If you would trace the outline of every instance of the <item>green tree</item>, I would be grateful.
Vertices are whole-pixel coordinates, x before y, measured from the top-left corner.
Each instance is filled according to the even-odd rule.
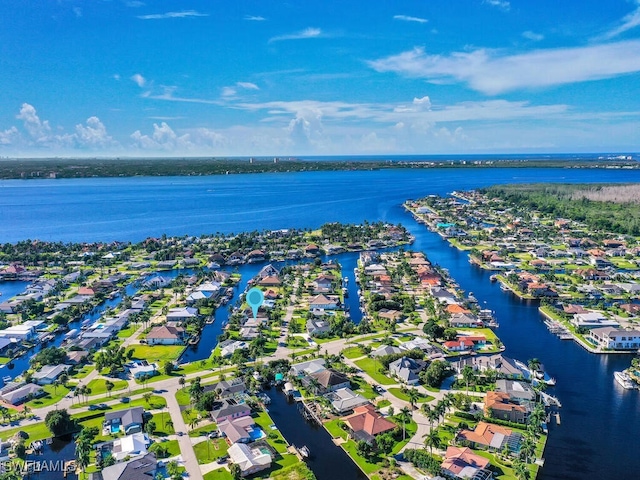
[[[65,409],[56,409],[48,412],[45,418],[45,424],[51,433],[55,436],[60,436],[71,432],[77,429],[76,423]]]
[[[239,480],[242,478],[242,474],[240,466],[238,464],[232,463],[229,467],[230,472],[233,479],[234,480]]]
[[[439,448],[442,442],[438,434],[437,428],[435,429],[430,429],[429,433],[425,437],[425,446],[429,447],[431,455],[433,453],[433,448]]]

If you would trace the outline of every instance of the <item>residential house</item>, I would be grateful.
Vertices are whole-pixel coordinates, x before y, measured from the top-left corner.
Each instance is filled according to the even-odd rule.
[[[329,332],[331,328],[330,324],[328,321],[313,319],[309,319],[306,324],[307,333],[311,336],[316,336],[324,334]]]
[[[228,449],[227,453],[232,463],[237,464],[240,468],[241,474],[243,477],[248,476],[260,471],[270,468],[272,460],[270,453],[265,448],[251,447],[243,443],[235,443]]]
[[[44,366],[37,372],[33,375],[33,379],[36,384],[41,385],[47,385],[51,384],[55,382],[59,376],[66,372],[71,366],[62,364],[60,365],[48,365]]]
[[[640,314],[640,304],[630,303],[626,303],[628,304],[623,304],[619,307],[630,315],[636,316]]]
[[[40,386],[33,383],[26,384],[16,384],[15,387],[11,386],[12,390],[7,390],[3,389],[2,396],[3,401],[12,405],[17,405],[23,403],[23,402],[32,398],[38,398],[46,393]]]
[[[402,351],[399,347],[390,345],[382,345],[375,350],[371,352],[371,356],[376,357],[393,354],[398,353]]]
[[[330,402],[334,411],[338,414],[342,415],[358,407],[369,403],[368,399],[354,392],[349,388],[341,388],[326,395]]]
[[[463,429],[457,434],[456,441],[460,444],[467,444],[471,447],[500,452],[504,450],[505,444],[513,453],[518,451],[522,436],[511,429],[501,426],[480,421],[474,430]]]
[[[153,453],[148,453],[142,457],[136,458],[129,461],[121,463],[117,463],[108,467],[103,468],[103,470],[99,472],[89,474],[89,480],[155,480],[158,467],[156,458]]]
[[[481,372],[485,372],[489,370],[493,370],[497,372],[498,376],[502,378],[514,379],[523,378],[523,373],[514,360],[508,357],[506,357],[500,354],[496,354],[496,355],[472,357],[477,370]]]
[[[297,376],[299,377],[316,373],[320,372],[326,369],[325,364],[325,360],[321,358],[311,360],[292,365],[290,371],[293,376]]]
[[[611,327],[604,327],[591,329],[589,335],[589,340],[593,342],[599,349],[626,350],[637,351],[640,347],[640,330],[627,330]]]
[[[413,385],[420,383],[419,374],[425,367],[427,363],[422,360],[418,360],[407,357],[403,357],[394,361],[389,364],[389,372],[394,376],[401,380],[404,384]]]
[[[338,308],[339,302],[338,298],[333,296],[329,297],[321,294],[314,297],[309,300],[309,310],[334,310]]]
[[[396,428],[395,424],[382,416],[379,412],[376,411],[374,406],[370,404],[366,404],[355,408],[353,413],[347,416],[342,419],[348,427],[350,432],[350,436],[356,441],[363,440],[371,444],[377,435],[390,431]]]
[[[247,404],[243,403],[240,404],[230,399],[228,400],[224,400],[217,405],[215,409],[210,412],[213,421],[217,423],[231,420],[251,415],[251,409]]]
[[[169,326],[164,325],[153,327],[146,336],[146,340],[149,345],[180,345],[184,343],[185,328],[178,326]]]
[[[511,401],[527,407],[529,411],[533,410],[536,398],[536,394],[530,384],[516,380],[504,379],[498,379],[496,382],[496,386],[495,391],[507,394]]]
[[[248,348],[248,344],[246,342],[229,339],[218,344],[218,348],[220,349],[220,355],[224,358],[230,357],[236,350],[241,349]]]
[[[173,308],[169,310],[166,316],[167,321],[174,322],[182,322],[198,317],[198,309],[193,307],[179,307],[177,308]]]
[[[165,277],[159,276],[154,276],[144,282],[143,286],[148,288],[155,289],[167,288],[171,283],[171,279]]]
[[[228,444],[232,445],[236,443],[249,443],[254,439],[260,437],[260,429],[256,425],[251,415],[218,422],[218,429],[223,434],[226,439]]]
[[[110,441],[101,443],[95,446],[96,450],[99,452],[110,452],[114,459],[118,462],[123,460],[127,457],[135,457],[148,454],[147,449],[151,443],[149,437],[144,433],[140,432]]]
[[[521,405],[511,399],[509,393],[490,391],[486,393],[484,401],[484,410],[487,417],[495,418],[516,423],[525,423],[529,415],[530,411],[525,405]]]
[[[282,283],[278,276],[272,275],[270,275],[260,279],[257,283],[257,285],[267,287],[276,287],[281,286]]]
[[[478,317],[470,313],[456,313],[451,316],[449,320],[450,326],[454,328],[483,328],[484,324]]]
[[[334,280],[335,282],[335,278],[331,275],[322,274],[315,279],[313,283],[313,290],[315,294],[319,294],[328,293],[332,292],[333,288],[332,287]]]
[[[144,419],[144,407],[134,407],[129,409],[110,412],[106,412],[103,424],[103,435],[109,435],[112,433],[122,432],[128,435],[141,432],[142,430]]]
[[[211,390],[215,391],[221,399],[231,398],[243,393],[246,391],[246,386],[245,382],[240,379],[233,379],[231,380],[224,380],[219,382],[211,387]],[[207,386],[205,386],[205,393],[207,390]]]
[[[130,374],[134,379],[138,379],[149,378],[159,374],[158,367],[158,363],[149,363],[143,360],[144,361],[135,362],[129,369]]]
[[[445,454],[444,459],[441,465],[442,473],[449,478],[459,479],[480,480],[492,480],[493,474],[489,468],[490,464],[490,460],[475,453],[470,449],[465,447],[448,446]]]
[[[326,369],[321,371],[309,374],[309,378],[315,379],[318,383],[323,394],[330,391],[335,391],[341,388],[346,388],[350,387],[350,382],[347,376],[333,369]]]
[[[602,327],[618,327],[619,323],[614,320],[606,318],[602,313],[598,312],[589,312],[587,313],[583,313],[575,314],[571,320],[571,322],[578,328],[589,328],[587,329]]]

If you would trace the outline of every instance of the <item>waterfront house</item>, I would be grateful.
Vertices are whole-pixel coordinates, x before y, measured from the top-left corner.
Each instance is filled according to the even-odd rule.
[[[494,474],[489,470],[490,460],[475,453],[470,449],[465,447],[462,448],[453,446],[449,446],[445,452],[444,459],[441,465],[442,472],[447,478],[481,480],[491,480]]]
[[[145,359],[134,363],[129,369],[131,376],[135,379],[139,379],[152,377],[159,374],[158,369],[157,363],[148,363]]]
[[[325,369],[318,372],[312,373],[305,379],[303,381],[307,380],[306,384],[310,385],[311,383],[310,379],[312,378],[316,380],[319,385],[319,390],[324,393],[350,387],[350,382],[347,376],[333,369]]]
[[[502,452],[506,444],[511,452],[518,452],[522,436],[511,429],[482,421],[479,422],[474,430],[463,429],[456,435],[456,442],[462,445],[467,445],[473,448],[478,448],[493,451]]]
[[[496,386],[495,391],[507,394],[512,402],[525,406],[529,411],[533,410],[536,398],[536,394],[535,392],[529,383],[508,379],[498,379],[496,382]]]
[[[282,283],[278,276],[272,275],[261,278],[257,283],[257,285],[267,287],[277,287],[281,286]]]
[[[103,435],[109,435],[113,433],[123,432],[127,435],[138,433],[142,431],[144,415],[144,407],[134,407],[129,409],[110,412],[106,412],[103,424]]]
[[[185,331],[183,327],[177,326],[169,326],[163,325],[161,326],[153,327],[147,335],[146,340],[149,345],[180,345],[184,343],[184,339]]]
[[[571,321],[577,328],[589,328],[587,329],[602,327],[618,327],[619,323],[615,320],[607,319],[602,313],[598,312],[589,312],[585,313],[579,313],[574,315]]]
[[[198,291],[193,292],[186,297],[185,302],[190,306],[194,304],[199,301],[207,300],[212,297],[213,293],[212,292],[204,291],[196,290]]]
[[[236,443],[249,443],[260,435],[260,429],[256,427],[256,424],[251,416],[246,416],[238,418],[231,419],[218,422],[218,428],[225,438],[228,444],[232,445]]]
[[[341,388],[333,392],[328,393],[326,396],[331,403],[332,408],[337,414],[342,415],[358,407],[369,403],[369,401],[364,397],[354,392],[349,388]]]
[[[227,451],[231,462],[238,465],[240,469],[242,477],[248,476],[260,471],[270,468],[272,460],[271,454],[269,452],[267,448],[255,446],[253,448],[243,443],[234,443]]]
[[[23,402],[32,398],[37,398],[44,395],[46,393],[40,386],[33,383],[29,383],[27,384],[13,384],[7,389],[3,388],[2,395],[1,395],[4,402],[13,405],[17,405],[23,403]]]
[[[333,296],[329,297],[321,294],[314,297],[309,300],[309,310],[334,310],[338,308],[339,302],[338,298]]]
[[[114,440],[101,443],[96,445],[95,448],[98,454],[104,454],[108,451],[117,462],[123,461],[126,457],[135,457],[148,454],[147,449],[151,442],[146,433],[139,432],[120,438]]]
[[[313,291],[315,294],[328,293],[332,292],[332,285],[336,278],[330,275],[322,274],[316,278],[313,282]]]
[[[217,344],[220,351],[220,355],[224,358],[230,357],[236,350],[241,349],[248,348],[248,344],[243,341],[229,339]]]
[[[449,320],[449,325],[454,328],[483,328],[484,324],[476,315],[469,313],[456,313],[451,316]]]
[[[611,327],[603,327],[601,328],[595,328],[590,330],[588,339],[600,349],[623,350],[638,350],[640,347],[640,330],[627,330]]]
[[[219,382],[211,387],[211,390],[216,392],[218,394],[219,398],[224,399],[238,396],[246,391],[246,386],[245,382],[241,379],[234,379],[230,380],[224,380]],[[205,386],[205,393],[207,390],[208,386]]]
[[[290,371],[293,376],[297,376],[299,377],[322,371],[326,369],[325,364],[325,360],[321,358],[311,360],[292,365]]]
[[[0,337],[9,338],[14,338],[18,340],[29,340],[35,337],[37,328],[41,326],[46,322],[39,320],[29,320],[20,324],[11,326],[4,329],[0,331]]]
[[[484,410],[487,417],[500,419],[516,423],[526,423],[530,411],[525,405],[521,405],[512,399],[509,394],[504,392],[488,391],[485,396],[484,403]]]
[[[182,322],[198,317],[198,309],[193,307],[177,307],[169,310],[166,316],[167,321],[172,322]]]
[[[89,480],[155,480],[158,467],[156,456],[152,453],[148,453],[142,457],[137,458],[121,463],[117,463],[108,467],[104,467],[102,471],[89,474]]]
[[[626,312],[630,315],[635,316],[640,314],[640,304],[628,303],[620,305],[620,308]]]
[[[419,374],[425,367],[427,363],[422,360],[418,360],[407,357],[403,357],[390,363],[388,368],[390,373],[404,383],[410,385],[418,384],[420,380]]]
[[[476,369],[481,372],[485,372],[491,370],[497,372],[498,376],[502,378],[513,379],[523,378],[523,373],[514,360],[499,354],[494,355],[486,356],[480,356],[472,357],[472,359]]]
[[[380,413],[376,411],[374,406],[370,404],[366,404],[355,408],[353,413],[347,416],[342,419],[349,428],[351,438],[355,441],[363,440],[370,444],[374,443],[375,436],[392,430],[396,428],[395,424],[383,417]]]
[[[44,366],[37,372],[33,375],[33,379],[36,384],[41,385],[47,385],[51,384],[56,381],[57,378],[64,373],[71,367],[68,365],[60,364],[62,365],[48,365]]]
[[[143,286],[154,289],[167,288],[171,284],[171,280],[167,278],[160,276],[155,276],[143,282]]]
[[[228,399],[218,403],[210,413],[212,420],[217,423],[251,415],[251,409],[247,404],[243,403],[240,404],[231,399]]]

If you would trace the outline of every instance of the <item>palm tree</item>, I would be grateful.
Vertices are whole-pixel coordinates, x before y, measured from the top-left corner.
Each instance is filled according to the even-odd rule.
[[[467,398],[469,395],[469,385],[471,381],[475,378],[475,373],[473,369],[470,365],[465,365],[462,370],[462,377],[466,384],[466,390]]]
[[[108,380],[106,380],[105,383],[105,387],[108,393],[109,398],[111,395],[111,391],[114,387],[115,386],[114,383]]]
[[[433,454],[433,447],[438,448],[441,446],[442,442],[438,434],[438,428],[434,429],[430,429],[429,433],[425,437],[424,445],[430,447],[430,453]]]
[[[529,478],[529,471],[525,463],[519,460],[515,460],[513,464],[513,469],[516,476],[518,480],[528,480]]]
[[[406,422],[410,421],[411,417],[411,412],[408,407],[404,406],[400,411],[399,415],[400,419],[403,423],[403,440],[405,440],[406,436]]]
[[[414,408],[415,410],[417,401],[420,397],[420,394],[416,388],[412,388],[407,391],[407,395],[409,399],[410,404],[413,410]]]

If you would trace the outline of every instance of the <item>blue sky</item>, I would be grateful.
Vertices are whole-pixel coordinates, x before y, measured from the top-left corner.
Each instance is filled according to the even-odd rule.
[[[640,152],[640,0],[481,0],[293,1],[249,0],[237,2],[124,0],[0,0],[0,156],[113,156],[409,154],[555,152]]]

